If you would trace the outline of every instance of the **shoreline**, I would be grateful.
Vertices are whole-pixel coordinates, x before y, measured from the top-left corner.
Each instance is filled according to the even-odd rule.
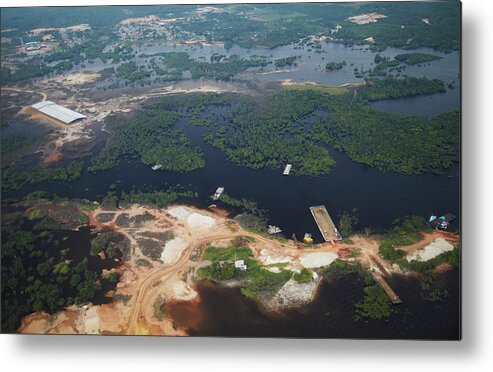
[[[243,229],[231,218],[235,211],[231,211],[226,208],[199,208],[190,203],[183,204],[175,203],[163,208],[134,204],[121,208],[104,209],[101,204],[94,210],[86,213],[89,217],[88,225],[102,231],[108,228],[125,236],[133,247],[131,256],[115,269],[120,275],[115,294],[132,295],[132,299],[126,305],[114,300],[106,305],[90,305],[89,308],[95,308],[89,320],[83,321],[85,312],[81,313],[80,308],[77,316],[81,325],[74,329],[85,330],[97,317],[101,334],[109,331],[124,334],[175,334],[184,330],[172,330],[173,319],[166,317],[161,321],[156,321],[153,306],[161,297],[165,303],[172,301],[199,301],[196,290],[198,268],[207,264],[202,258],[205,248],[210,245],[227,248],[235,237],[249,236],[254,239],[248,245],[253,253],[253,258],[265,268],[274,262],[288,262],[285,269],[297,272],[305,266],[301,265],[301,258],[316,254],[333,254],[343,249],[356,250],[360,252],[357,258],[350,258],[350,262],[357,262],[366,269],[372,268],[369,262],[364,262],[371,257],[374,261],[378,246],[379,239],[375,237],[352,236],[353,243],[318,244],[301,249],[297,248],[295,242],[289,239],[284,242]],[[322,276],[307,284],[295,282],[293,278],[289,279],[270,300],[262,296],[254,300],[264,313],[281,313],[315,303],[324,278]],[[182,248],[170,257],[169,263],[160,263],[153,258],[151,268],[142,267],[135,263],[143,257],[151,233],[154,239],[168,231],[173,231],[173,235],[183,240]],[[36,333],[55,332],[68,324],[66,312],[71,308],[66,309],[56,315],[52,325],[37,321],[40,313],[34,313],[25,317],[19,332]],[[392,265],[383,262],[390,278],[396,274],[409,275]],[[433,232],[412,247],[418,249],[441,234]],[[118,222],[124,214],[129,222]],[[108,318],[104,316],[110,310],[114,316]],[[143,223],[139,222],[145,214],[149,216]],[[241,288],[239,281],[231,286]],[[164,249],[169,245],[163,243]],[[197,261],[191,257],[199,257]]]

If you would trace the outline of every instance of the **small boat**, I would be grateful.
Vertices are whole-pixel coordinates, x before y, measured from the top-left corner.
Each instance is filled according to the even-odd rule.
[[[155,170],[159,170],[162,166],[161,164],[157,164],[153,166],[152,165],[152,170],[157,171]]]
[[[291,170],[292,164],[287,164],[283,172],[283,175],[289,175]]]
[[[268,234],[272,235],[275,234],[282,232],[282,230],[278,227],[273,225],[269,225],[268,228]]]
[[[219,199],[222,194],[224,191],[224,187],[218,187],[215,193],[212,197],[213,200],[215,200]]]
[[[307,244],[311,244],[313,243],[313,239],[311,234],[309,233],[305,233],[303,240],[303,242]]]

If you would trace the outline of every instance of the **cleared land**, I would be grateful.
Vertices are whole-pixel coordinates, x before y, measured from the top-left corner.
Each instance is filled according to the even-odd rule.
[[[349,83],[338,86],[325,86],[314,83],[306,83],[302,84],[298,83],[294,83],[290,80],[283,80],[282,83],[284,89],[301,90],[313,90],[322,92],[327,93],[333,95],[342,95],[348,92],[349,90],[360,87],[364,85],[364,83]]]

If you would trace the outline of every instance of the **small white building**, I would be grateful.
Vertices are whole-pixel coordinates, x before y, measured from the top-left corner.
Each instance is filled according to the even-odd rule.
[[[235,267],[241,271],[245,271],[247,270],[247,266],[245,265],[244,260],[236,260],[234,263]]]

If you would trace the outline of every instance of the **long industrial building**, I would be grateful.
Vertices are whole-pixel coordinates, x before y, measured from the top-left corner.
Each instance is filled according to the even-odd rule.
[[[42,113],[62,122],[66,124],[69,124],[75,121],[86,118],[86,116],[69,109],[61,106],[50,101],[43,101],[30,106],[33,108]]]

